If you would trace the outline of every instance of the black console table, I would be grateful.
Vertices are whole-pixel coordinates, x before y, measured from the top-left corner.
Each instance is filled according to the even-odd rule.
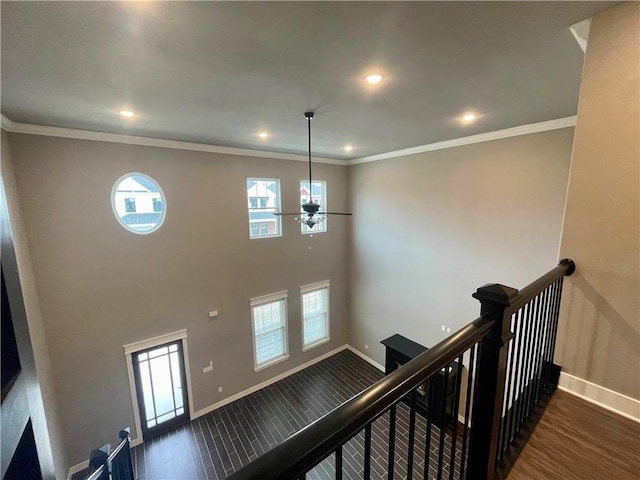
[[[436,424],[449,423],[457,419],[454,413],[456,389],[460,382],[459,365],[457,361],[450,364],[446,387],[445,384],[445,372],[443,368],[433,379],[434,397],[435,401],[432,410],[432,419]],[[386,347],[385,366],[385,375],[390,373],[427,350],[429,349],[401,335],[396,334],[380,342]],[[417,412],[426,417],[429,408],[428,401],[430,396],[429,387],[429,381],[417,388],[416,405]],[[445,409],[446,413],[443,419],[443,409],[442,400],[446,396]]]

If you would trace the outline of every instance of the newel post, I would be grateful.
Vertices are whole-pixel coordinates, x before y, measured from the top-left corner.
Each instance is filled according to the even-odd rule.
[[[505,377],[507,366],[508,343],[514,335],[510,330],[510,313],[509,308],[513,300],[518,294],[518,290],[499,284],[487,284],[477,289],[473,296],[481,302],[481,315],[487,315],[496,321],[489,334],[481,341],[478,362],[476,368],[475,391],[474,391],[467,474],[467,479],[493,479],[495,475],[495,462],[497,454]]]

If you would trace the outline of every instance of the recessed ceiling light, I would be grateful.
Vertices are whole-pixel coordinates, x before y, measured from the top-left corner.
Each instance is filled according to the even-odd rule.
[[[264,132],[261,132],[257,135],[261,138],[267,138],[269,136],[268,133]]]
[[[121,110],[119,113],[123,116],[129,118],[135,116],[135,113],[131,111],[125,110]]]
[[[371,74],[364,77],[364,78],[366,82],[372,85],[374,85],[378,83],[384,78],[383,75],[379,74]]]
[[[467,113],[462,116],[462,119],[466,122],[470,122],[476,119],[477,117],[477,115],[472,113]]]
[[[351,145],[347,145],[344,147],[345,151],[349,152],[353,150],[353,147]]]

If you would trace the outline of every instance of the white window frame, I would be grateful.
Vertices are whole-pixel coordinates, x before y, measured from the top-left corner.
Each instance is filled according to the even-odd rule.
[[[180,340],[182,341],[183,356],[187,389],[190,421],[195,419],[190,370],[189,355],[187,339],[187,330],[183,329],[178,331],[165,334],[148,339],[128,344],[123,346],[129,382],[134,418],[134,423],[136,430],[136,438],[131,440],[131,445],[135,446],[142,443],[142,432],[141,423],[133,365],[132,354],[144,350]]]
[[[310,228],[304,224],[301,223],[301,234],[311,234],[327,232],[327,223],[328,219],[325,217],[323,221],[312,228]],[[328,211],[327,208],[327,182],[324,180],[313,180],[312,183],[322,183],[322,199],[321,208],[319,212],[320,213]],[[299,191],[305,183],[309,182],[308,178],[307,180],[300,180]],[[310,198],[313,198],[311,184],[310,186]],[[303,200],[300,198],[301,204]]]
[[[272,216],[276,225],[276,229],[278,233],[262,235],[253,235],[251,229],[251,224],[252,224],[250,215],[252,210],[259,210],[263,207],[252,208],[249,204],[249,199],[254,197],[249,197],[248,192],[244,194],[247,201],[247,209],[249,224],[249,235],[251,240],[268,238],[281,237],[282,235],[282,222],[280,216]],[[280,178],[269,178],[247,177],[247,181],[262,181],[273,182],[277,185],[276,198],[276,207],[265,207],[265,209],[274,208],[276,212],[281,212],[281,193]],[[252,223],[263,223],[271,220],[260,219]]]
[[[289,358],[288,343],[288,312],[287,305],[288,291],[279,292],[250,299],[252,334],[253,355],[254,361],[254,371],[256,372],[286,360]],[[275,302],[282,302],[283,308],[283,321],[284,325],[283,332],[283,338],[284,350],[282,355],[270,359],[262,363],[258,364],[257,359],[257,353],[256,334],[254,312],[254,308],[256,307]]]
[[[303,352],[304,352],[330,341],[330,280],[324,281],[300,287],[300,303],[302,330],[302,338]],[[325,318],[326,324],[326,337],[320,339],[308,344],[305,343],[305,327],[304,302],[303,298],[305,294],[317,291],[326,289],[326,314]]]

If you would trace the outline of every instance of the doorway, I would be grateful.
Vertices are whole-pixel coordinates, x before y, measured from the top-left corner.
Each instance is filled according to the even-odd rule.
[[[183,347],[182,339],[168,343],[132,353],[132,359],[142,434],[145,440],[156,436],[183,423],[189,421],[189,405],[186,382]]]

